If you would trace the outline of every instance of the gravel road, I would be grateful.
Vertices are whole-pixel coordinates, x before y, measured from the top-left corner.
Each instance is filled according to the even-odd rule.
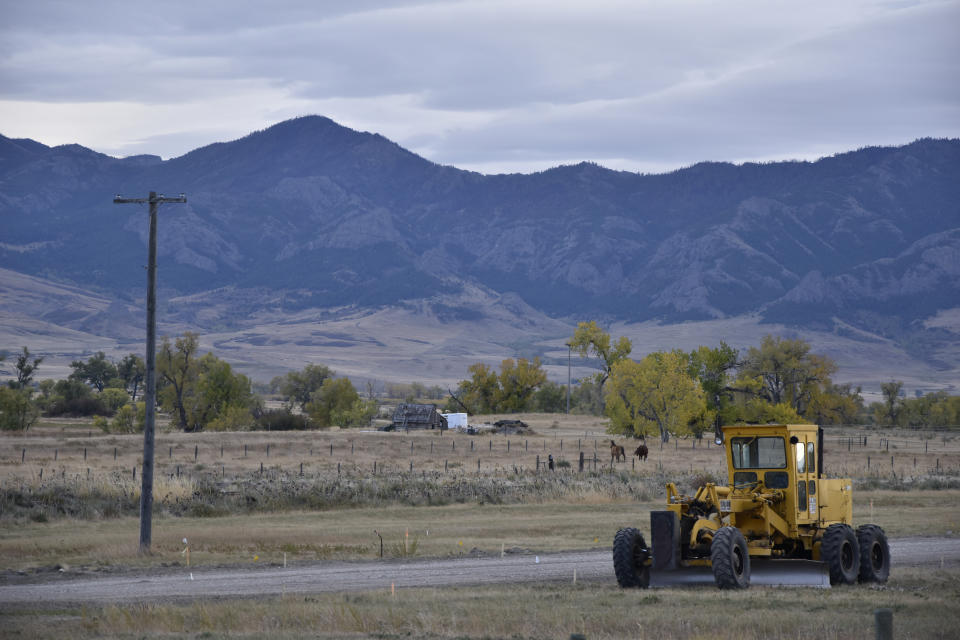
[[[0,586],[0,606],[45,606],[72,603],[120,603],[140,601],[169,601],[213,597],[241,597],[383,590],[392,588],[460,586],[533,582],[572,582],[575,571],[577,580],[615,582],[610,550],[591,550],[535,555],[402,561],[321,563],[305,567],[224,569],[220,568],[181,568],[162,574],[145,572],[119,577],[73,577],[59,575],[37,584],[9,584]],[[932,564],[956,568],[960,565],[960,538],[905,538],[890,541],[893,566]]]

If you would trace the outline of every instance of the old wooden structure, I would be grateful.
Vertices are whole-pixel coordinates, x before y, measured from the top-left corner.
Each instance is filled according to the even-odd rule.
[[[435,404],[419,404],[405,403],[399,405],[395,411],[388,430],[433,429],[447,430],[448,426],[446,419],[438,410]]]

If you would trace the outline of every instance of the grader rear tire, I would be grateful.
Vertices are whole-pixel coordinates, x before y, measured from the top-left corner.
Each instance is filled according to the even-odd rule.
[[[645,563],[650,554],[642,535],[636,528],[625,528],[618,531],[614,539],[613,554],[614,568],[619,586],[623,588],[648,588],[650,580],[650,568]]]
[[[884,531],[877,525],[868,524],[858,527],[856,534],[860,555],[859,581],[885,583],[889,577],[890,567],[890,553],[888,543]]]
[[[831,585],[856,583],[860,569],[860,551],[856,535],[850,526],[843,524],[833,524],[828,527],[821,542],[821,559],[828,564]]]
[[[710,550],[711,554],[711,563],[716,585],[721,589],[744,589],[750,587],[750,559],[746,542],[739,529],[730,526],[720,528],[714,535]]]

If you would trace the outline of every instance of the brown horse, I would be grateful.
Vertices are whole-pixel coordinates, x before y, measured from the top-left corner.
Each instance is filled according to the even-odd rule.
[[[613,440],[610,440],[611,464],[613,464],[615,460],[616,462],[625,461],[626,457],[624,447],[616,444]]]
[[[634,453],[641,461],[645,461],[648,455],[648,447],[644,444],[640,444],[636,449]]]

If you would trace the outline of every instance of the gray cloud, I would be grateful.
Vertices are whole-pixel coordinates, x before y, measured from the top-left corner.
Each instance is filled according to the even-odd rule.
[[[76,141],[112,153],[153,152],[169,157],[217,140],[230,139],[294,115],[319,112],[351,127],[379,132],[437,162],[487,171],[536,169],[583,159],[634,170],[662,170],[706,159],[733,160],[814,157],[859,146],[905,142],[924,135],[960,136],[959,44],[960,2],[774,2],[755,0],[714,4],[691,1],[503,2],[328,2],[322,3],[166,2],[146,10],[134,3],[14,3],[0,34],[0,133],[50,142]],[[51,118],[81,112],[73,140],[64,127],[50,128]],[[113,128],[95,121],[99,105],[112,114]]]

